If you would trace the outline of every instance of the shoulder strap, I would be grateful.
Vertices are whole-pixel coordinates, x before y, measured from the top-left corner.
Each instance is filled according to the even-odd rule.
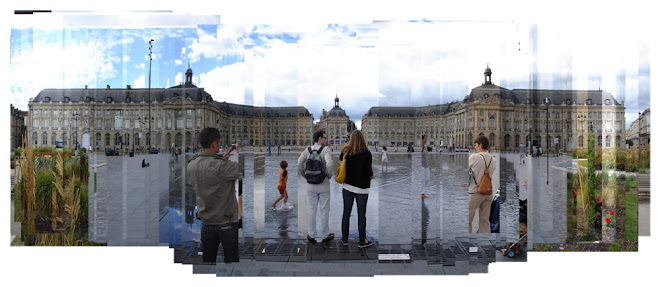
[[[311,155],[312,151],[311,147],[312,146],[308,147],[308,150]]]

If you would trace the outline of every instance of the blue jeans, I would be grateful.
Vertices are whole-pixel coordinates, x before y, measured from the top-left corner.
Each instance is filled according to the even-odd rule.
[[[357,202],[358,223],[359,243],[364,243],[366,238],[366,209],[368,197],[368,194],[359,194],[348,191],[345,189],[342,190],[343,196],[343,204],[344,206],[342,220],[342,242],[348,242],[349,226],[350,226],[349,222],[354,200]]]
[[[224,263],[239,262],[238,249],[238,222],[230,223],[218,225],[208,225],[202,224],[201,237],[203,253],[203,262],[216,262],[216,259],[220,243],[222,243],[224,254]]]

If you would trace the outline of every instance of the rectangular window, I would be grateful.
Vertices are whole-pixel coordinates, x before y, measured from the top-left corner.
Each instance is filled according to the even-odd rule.
[[[616,124],[616,130],[617,132],[621,132],[621,124],[622,123],[618,122]]]
[[[176,123],[176,129],[184,129],[184,127],[183,118],[177,118]]]
[[[197,118],[196,121],[196,127],[199,128],[201,127],[201,118]]]
[[[126,129],[130,129],[130,120],[128,119],[126,119],[124,120],[125,126]]]
[[[68,121],[69,120],[65,119],[63,121],[63,128],[66,129],[68,128]]]
[[[193,128],[192,127],[192,120],[191,118],[187,118],[186,121],[186,127],[189,129]]]
[[[484,121],[485,120],[481,119],[479,121],[479,129],[483,129],[484,127]],[[444,127],[443,128],[444,130]]]
[[[606,113],[606,118],[609,119],[611,118],[611,113],[609,112]]]
[[[101,129],[101,125],[102,125],[101,123],[101,119],[97,119],[96,122],[96,129]]]
[[[105,122],[105,128],[106,130],[110,130],[111,122],[108,118]]]
[[[520,121],[516,121],[515,124],[515,129],[518,130],[520,129]]]
[[[567,112],[567,119],[571,119],[571,112]]]
[[[99,110],[96,111],[96,116],[99,117],[101,116],[101,111]]]
[[[592,112],[589,112],[588,114],[588,118],[591,119],[592,117]]]
[[[172,129],[172,119],[167,119],[167,129]]]
[[[34,128],[38,128],[38,124],[39,126],[38,122],[40,122],[36,119],[34,119],[33,122],[33,126]]]
[[[65,116],[68,116],[68,110],[64,110],[63,115],[63,116],[67,117]]]
[[[158,119],[157,126],[158,129],[162,129],[162,119]]]
[[[58,116],[58,112],[60,112],[58,110],[54,110],[53,113],[54,116]]]
[[[192,114],[192,110],[191,109],[187,109],[186,112],[187,116],[191,116]]]
[[[555,113],[555,118],[558,119],[560,118],[560,113],[556,112]]]
[[[606,132],[611,132],[612,128],[612,126],[611,122],[606,122]]]
[[[518,117],[519,117],[519,111],[516,111],[516,112],[515,116]]]
[[[615,113],[616,114],[616,118],[618,121],[621,117],[621,113]]]
[[[53,120],[53,128],[56,128],[54,129],[58,128],[58,124],[57,120]]]
[[[556,122],[556,131],[561,131],[561,123],[560,122]]]
[[[121,111],[120,110],[116,110],[115,112],[115,116],[121,116]]]
[[[110,117],[110,110],[106,110],[105,112],[105,116],[108,117]]]

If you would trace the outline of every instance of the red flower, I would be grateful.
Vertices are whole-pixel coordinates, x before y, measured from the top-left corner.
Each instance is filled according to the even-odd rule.
[[[574,191],[574,197],[577,196],[577,191]]]
[[[609,217],[605,219],[606,223],[610,223],[611,219]]]
[[[598,203],[599,201],[599,197],[595,197],[595,202]]]
[[[613,216],[614,216],[614,211],[610,211],[610,215]]]

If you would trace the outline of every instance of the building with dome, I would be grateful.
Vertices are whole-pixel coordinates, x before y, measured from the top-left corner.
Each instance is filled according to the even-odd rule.
[[[406,146],[410,143],[420,145],[421,135],[428,135],[431,146],[442,147],[469,147],[477,136],[482,135],[489,137],[492,150],[515,151],[520,143],[555,150],[569,151],[587,146],[588,130],[593,130],[599,146],[608,147],[623,146],[625,137],[625,107],[608,92],[589,90],[562,90],[516,89],[510,90],[493,84],[491,79],[492,71],[488,66],[485,71],[483,84],[472,89],[463,100],[445,104],[420,107],[373,107],[362,117],[362,128],[369,145]],[[548,106],[549,114],[546,120],[546,97],[549,101]],[[547,133],[545,123],[550,124]]]
[[[339,99],[337,94],[334,101],[335,102],[334,107],[329,111],[323,110],[319,122],[314,125],[314,133],[318,130],[322,130],[326,131],[326,135],[328,138],[328,145],[342,145],[346,143],[346,140],[352,131],[356,130],[356,125],[347,115],[344,109],[339,106]]]
[[[136,149],[146,149],[150,146],[161,151],[169,151],[173,144],[182,150],[200,148],[196,137],[204,127],[215,127],[220,130],[223,146],[237,142],[245,146],[265,146],[269,140],[274,144],[291,145],[311,145],[313,117],[305,107],[262,107],[243,105],[214,101],[209,93],[193,84],[193,70],[189,67],[186,71],[186,81],[180,85],[167,88],[136,89],[128,85],[124,88],[112,88],[108,86],[104,89],[83,88],[79,89],[44,89],[35,98],[30,100],[27,133],[29,142],[35,147],[50,146],[74,146],[77,141],[84,147],[91,150],[102,151],[108,148],[125,151]],[[149,121],[149,109],[151,109],[151,121]]]

